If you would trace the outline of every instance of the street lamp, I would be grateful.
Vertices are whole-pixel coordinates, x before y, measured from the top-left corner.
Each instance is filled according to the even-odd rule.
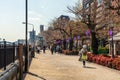
[[[27,23],[28,24],[33,26],[33,30],[34,29],[34,25],[30,23]],[[22,22],[22,24],[27,24],[25,23],[27,22]]]
[[[34,25],[30,23],[27,23],[28,24],[33,26],[33,33],[32,31],[33,35],[33,41],[35,47],[35,36],[34,29]],[[22,22],[22,24],[27,24],[25,23],[27,22]]]
[[[112,32],[111,37],[112,35],[112,42],[111,40],[112,48],[112,58],[114,58],[114,52],[113,39],[113,29],[114,25],[112,20],[110,23],[110,28]]]
[[[27,35],[29,34],[27,34],[28,28],[28,23],[27,25],[28,21],[28,0],[25,0],[25,17],[26,25],[25,23],[26,29],[25,33],[26,31],[25,35],[26,41],[25,54],[25,72],[28,72],[28,44],[27,39],[28,39]]]
[[[32,52],[33,56],[34,55],[35,49],[35,36],[34,25],[30,23],[27,23],[27,24],[32,25],[33,27],[32,36],[32,40],[33,42],[30,41],[30,43],[33,43],[31,44],[33,49]],[[27,22],[21,22],[24,24],[26,24],[26,23]]]

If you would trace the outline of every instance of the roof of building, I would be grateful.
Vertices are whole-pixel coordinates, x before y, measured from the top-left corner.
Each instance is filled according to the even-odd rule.
[[[120,40],[120,32],[115,35],[113,37],[113,40],[116,41]],[[109,40],[110,42],[112,39],[111,37]]]

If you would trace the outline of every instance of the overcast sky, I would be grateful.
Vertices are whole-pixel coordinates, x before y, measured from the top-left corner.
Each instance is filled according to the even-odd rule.
[[[25,0],[0,0],[0,11],[1,9],[0,14],[0,38],[2,39],[6,39],[8,41],[16,41],[18,39],[25,39],[25,25],[21,23],[25,21]],[[30,23],[34,24],[35,28],[35,29],[37,32],[38,35],[39,29],[40,24],[41,24],[45,25],[45,29],[47,29],[47,25],[50,21],[51,20],[55,18],[55,17],[59,17],[61,15],[66,15],[73,16],[73,14],[68,13],[67,9],[66,7],[70,5],[75,5],[75,2],[78,0],[27,0],[29,1],[28,3],[29,7],[28,5],[29,23]],[[28,27],[28,31],[32,30],[33,27],[30,24]]]

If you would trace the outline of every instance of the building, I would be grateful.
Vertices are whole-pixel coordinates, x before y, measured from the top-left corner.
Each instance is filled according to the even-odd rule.
[[[105,38],[103,39],[107,40],[111,37],[114,37],[112,36],[111,36],[108,34],[110,29],[112,30],[114,36],[116,34],[120,31],[120,28],[119,30],[120,24],[119,15],[117,13],[118,10],[113,10],[107,7],[110,5],[114,8],[117,7],[118,1],[119,0],[95,0],[91,3],[90,4],[91,5],[87,5],[90,3],[87,2],[89,0],[86,0],[87,1],[83,0],[83,8],[86,12],[88,11],[91,15],[95,13],[97,15],[93,15],[96,17],[94,18],[93,18],[96,24],[97,24],[96,27],[97,36],[101,39]],[[104,3],[108,1],[109,3],[110,1],[110,4],[108,3],[109,5],[107,5]],[[111,42],[110,41],[111,45],[115,45]],[[114,47],[114,52],[116,51]],[[89,19],[92,19],[92,15],[91,18]],[[89,12],[90,11],[92,12]]]
[[[39,34],[36,36],[36,40],[35,45],[40,47],[47,46],[46,40],[43,35]]]
[[[26,43],[25,39],[19,39],[16,41],[15,42],[16,45],[21,44],[25,45]]]
[[[85,9],[89,7],[89,4],[93,2],[95,0],[84,0],[82,1],[83,7],[83,9]]]
[[[57,27],[65,30],[66,28],[67,26],[68,28],[68,24],[70,20],[70,17],[66,15],[61,15],[61,16],[57,18],[57,25],[58,23]],[[62,33],[59,32],[61,31],[56,31],[56,34],[60,34]],[[63,36],[65,37],[65,34],[62,34]],[[58,36],[59,38],[60,35],[55,36],[57,37]]]
[[[114,49],[113,49],[112,49],[112,45],[111,44],[112,38],[109,39],[109,54],[112,54],[111,52],[113,51],[112,50],[115,50],[113,52],[114,52],[114,55],[117,55],[115,54],[120,55],[120,39],[119,35],[120,37],[120,32],[118,33],[117,34],[113,36],[113,45]]]
[[[70,19],[70,17],[65,15],[60,15],[62,16],[58,17],[58,20],[62,22],[63,24],[69,21]]]
[[[40,25],[40,33],[44,31],[44,25]]]
[[[96,27],[100,27],[103,26],[104,24],[100,22],[102,22],[103,18],[104,15],[103,12],[104,9],[103,2],[102,0],[83,0],[83,8],[85,12],[86,13],[90,13],[91,16],[90,17],[91,20],[95,19],[94,20],[97,25]],[[86,17],[86,16],[87,15],[83,16]],[[101,25],[101,24],[103,24],[103,25]]]
[[[104,36],[104,38],[108,36],[109,24],[110,26],[109,22],[110,24],[110,12],[111,14],[110,10],[105,8],[104,4],[104,0],[83,0],[83,8],[85,12],[86,13],[90,13],[91,16],[90,17],[91,21],[94,21],[95,24],[97,24],[95,28],[95,31],[96,29],[98,36],[99,34],[99,37],[103,38]],[[83,16],[86,17],[86,16],[87,15]]]
[[[96,20],[95,21],[97,22],[94,22],[98,25],[96,27],[98,28],[102,27],[102,28],[107,26],[108,27],[112,26],[109,24],[111,24],[111,20],[113,20],[113,22],[115,25],[113,26],[120,26],[119,21],[120,21],[118,17],[119,17],[117,14],[118,10],[111,10],[107,8],[106,9],[105,2],[109,1],[110,3],[111,1],[111,6],[115,7],[113,8],[117,7],[118,3],[118,0],[83,0],[83,8],[84,10],[89,12],[89,8],[91,12],[89,13],[92,14],[93,10],[96,14]]]
[[[34,31],[34,29],[28,33],[30,34],[29,37],[29,44],[32,45],[33,45],[35,41],[36,31]]]
[[[43,37],[39,35],[38,36],[37,34],[36,39],[35,45],[40,47],[41,46],[43,45]]]
[[[48,27],[48,30],[53,30],[55,28],[51,27]]]

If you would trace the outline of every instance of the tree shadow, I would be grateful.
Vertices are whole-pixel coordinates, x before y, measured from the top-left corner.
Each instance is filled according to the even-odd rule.
[[[94,69],[98,69],[95,67],[86,66],[85,68]]]
[[[36,74],[30,72],[26,72],[29,74],[33,76],[37,77],[41,79],[46,80],[46,79]]]

